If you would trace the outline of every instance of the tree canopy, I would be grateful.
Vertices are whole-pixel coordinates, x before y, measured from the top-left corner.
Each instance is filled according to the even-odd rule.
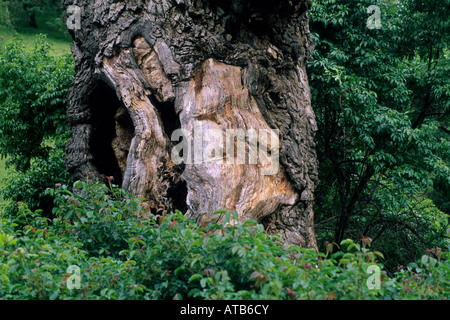
[[[448,224],[450,172],[449,166],[450,152],[449,128],[450,104],[450,52],[448,46],[450,34],[450,0],[439,1],[438,9],[434,0],[368,1],[314,0],[310,14],[316,48],[309,69],[314,108],[318,121],[317,149],[320,163],[319,171],[321,183],[316,193],[316,216],[318,233],[325,239],[333,236],[336,243],[347,237],[368,236],[396,261],[417,256],[424,248],[442,237]],[[366,8],[375,4],[380,10],[381,28],[368,28],[366,23],[370,16]]]

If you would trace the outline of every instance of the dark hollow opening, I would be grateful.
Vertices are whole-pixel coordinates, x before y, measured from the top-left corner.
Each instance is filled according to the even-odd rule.
[[[179,117],[175,109],[175,105],[173,101],[161,102],[157,100],[154,96],[148,97],[157,110],[162,124],[163,129],[170,141],[172,135],[174,131],[181,128],[181,123]],[[177,183],[173,182],[167,191],[167,197],[172,200],[173,208],[178,210],[184,213],[187,212],[187,197],[188,193],[186,181],[180,180]],[[184,170],[185,166],[186,165],[182,164],[177,166],[177,171],[180,176]],[[177,142],[172,142],[172,147],[180,142],[176,141]]]
[[[175,103],[172,101],[162,102],[158,101],[152,94],[149,98],[151,102],[158,112],[164,131],[168,137],[170,139],[173,132],[181,127],[181,123],[178,115],[175,110]]]
[[[110,88],[105,82],[99,82],[90,98],[90,109],[92,113],[92,123],[93,131],[90,142],[90,147],[93,158],[93,163],[101,174],[114,177],[113,183],[117,185],[121,186],[123,177],[121,168],[119,163],[117,151],[113,147],[113,139],[124,140],[119,136],[123,132],[129,132],[129,136],[134,134],[134,127],[127,111],[124,105],[118,98],[114,90]],[[129,149],[129,140],[127,153]]]
[[[173,205],[174,209],[178,210],[183,213],[186,213],[188,209],[187,202],[187,197],[188,193],[186,181],[181,180],[177,183],[175,183],[171,185],[167,192],[167,197],[172,200]]]

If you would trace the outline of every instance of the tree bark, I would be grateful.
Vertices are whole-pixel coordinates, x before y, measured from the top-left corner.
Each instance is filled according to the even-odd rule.
[[[68,120],[72,129],[72,137],[67,145],[66,165],[74,180],[86,179],[87,173],[92,180],[105,181],[105,176],[113,176],[115,182],[134,195],[145,198],[142,205],[150,212],[178,209],[204,226],[218,219],[213,213],[219,209],[237,210],[240,220],[255,219],[264,224],[270,233],[280,233],[287,243],[304,242],[306,246],[316,248],[313,226],[313,191],[318,178],[314,139],[316,128],[305,65],[313,48],[307,17],[308,0],[274,2],[226,0],[131,0],[124,2],[109,0],[62,0],[64,10],[72,3],[81,7],[81,29],[70,31],[74,39],[72,50],[76,64],[76,72],[69,98]],[[175,148],[183,142],[194,148],[180,150]],[[250,155],[259,155],[256,162],[250,162]],[[247,155],[239,162],[239,150]],[[203,158],[197,159],[199,149]]]

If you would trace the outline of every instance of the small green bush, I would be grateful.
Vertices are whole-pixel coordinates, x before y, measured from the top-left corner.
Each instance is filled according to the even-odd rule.
[[[41,209],[47,212],[51,210],[53,199],[43,193],[46,189],[58,183],[68,183],[71,179],[64,166],[65,145],[70,135],[69,127],[66,117],[68,90],[73,80],[74,68],[74,61],[70,55],[55,57],[45,36],[40,34],[35,40],[34,47],[31,52],[27,50],[21,41],[14,39],[0,43],[0,156],[6,159],[6,164],[10,172],[4,186],[0,191],[1,195],[4,199],[11,200],[9,211],[17,211],[16,202],[25,202],[32,210]]]
[[[283,245],[277,236],[268,236],[260,223],[250,220],[233,225],[226,223],[236,218],[236,212],[222,211],[216,212],[225,216],[223,224],[212,224],[205,228],[201,228],[178,212],[161,216],[145,215],[137,200],[116,186],[76,182],[73,193],[64,185],[48,191],[55,197],[54,219],[43,217],[40,210],[32,211],[24,204],[20,205],[18,214],[0,221],[0,298],[11,299],[250,299],[448,299],[450,283],[450,263],[448,249],[430,248],[420,261],[400,268],[396,274],[389,276],[382,272],[382,253],[370,251],[371,240],[363,238],[358,243],[347,239],[339,245],[327,243],[325,254],[301,246]],[[70,266],[77,266],[80,272],[78,285]],[[379,270],[380,288],[373,285],[374,273]]]
[[[128,248],[129,238],[140,232],[134,223],[139,222],[137,215],[142,214],[138,199],[126,194],[123,189],[117,187],[112,185],[108,188],[105,184],[91,184],[79,181],[74,184],[74,188],[79,192],[73,193],[64,185],[59,185],[54,189],[49,189],[47,193],[52,197],[55,197],[53,212],[58,221],[62,221],[65,229],[72,230],[76,237],[76,241],[82,242],[84,249],[88,251],[90,255],[118,257],[120,251]]]

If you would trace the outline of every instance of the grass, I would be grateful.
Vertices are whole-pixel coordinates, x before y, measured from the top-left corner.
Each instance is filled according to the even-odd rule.
[[[54,54],[57,55],[70,54],[70,45],[72,40],[61,21],[58,23],[54,22],[57,16],[53,14],[46,15],[37,13],[36,19],[39,27],[38,29],[24,26],[16,26],[14,31],[9,30],[7,27],[0,26],[0,41],[4,40],[17,39],[22,41],[26,49],[31,51],[34,47],[34,41],[37,35],[46,33],[48,41],[51,45]]]
[[[55,55],[61,55],[70,53],[70,42],[63,40],[50,37],[47,33],[47,38],[49,43],[50,43],[52,48]],[[18,34],[17,38],[23,41],[26,49],[31,51],[34,47],[34,41],[37,35],[42,33],[37,30],[31,30],[23,30]]]
[[[32,51],[34,47],[34,43],[37,35],[42,34],[47,34],[47,39],[50,44],[53,51],[53,54],[58,56],[71,53],[70,48],[70,44],[71,42],[66,39],[63,39],[55,37],[50,34],[46,33],[39,29],[25,28],[19,29],[13,32],[4,27],[0,27],[0,41],[2,40],[6,41],[12,39],[16,39],[21,41],[27,50]]]

